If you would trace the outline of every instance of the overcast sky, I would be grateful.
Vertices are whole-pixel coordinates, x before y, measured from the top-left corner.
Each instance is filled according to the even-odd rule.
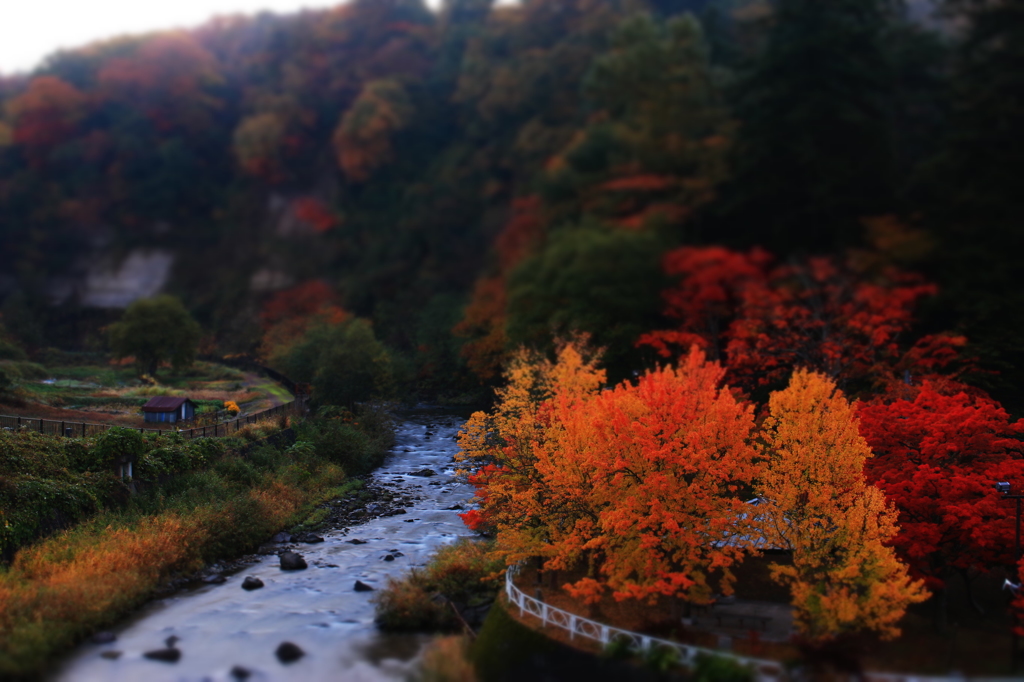
[[[245,13],[250,14],[265,10],[281,13],[293,12],[303,8],[329,7],[342,4],[342,0],[5,0],[0,18],[0,73],[9,74],[33,69],[48,55],[60,48],[73,48],[98,40],[128,34],[142,33],[160,29],[194,27],[217,15]]]

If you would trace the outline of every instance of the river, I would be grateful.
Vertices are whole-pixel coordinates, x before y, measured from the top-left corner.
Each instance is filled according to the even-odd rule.
[[[218,585],[207,585],[150,603],[134,617],[113,630],[117,640],[106,644],[82,643],[58,668],[52,679],[66,681],[145,682],[196,681],[344,680],[355,681],[405,680],[430,637],[379,633],[374,624],[373,592],[354,591],[357,579],[377,589],[414,566],[423,565],[436,548],[469,534],[455,510],[448,509],[473,497],[472,487],[454,480],[455,436],[464,419],[445,411],[419,410],[401,414],[393,451],[371,478],[414,503],[402,515],[375,518],[355,527],[324,533],[324,543],[295,546],[310,566],[302,571],[281,571],[277,556],[266,556]],[[171,637],[181,656],[175,664],[146,658],[143,653],[163,648]],[[284,641],[297,645],[305,654],[292,663],[280,663],[275,652]],[[263,580],[264,588],[244,591],[240,585],[247,575]],[[428,478],[411,475],[428,468],[439,474]],[[384,561],[384,556],[401,553],[394,561]]]

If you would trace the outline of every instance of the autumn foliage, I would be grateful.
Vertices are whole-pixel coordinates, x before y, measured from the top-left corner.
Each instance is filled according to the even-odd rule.
[[[338,325],[350,316],[338,304],[338,297],[332,288],[321,280],[313,280],[273,294],[264,304],[260,317],[264,331],[260,352],[266,360],[286,352],[301,339],[310,326],[319,321],[332,325]]]
[[[484,512],[467,518],[471,524],[485,520],[497,527],[499,550],[510,562],[541,555],[550,569],[568,568],[590,561],[593,574],[569,586],[571,592],[593,601],[609,590],[618,599],[684,594],[697,601],[708,601],[714,588],[729,590],[729,566],[741,557],[750,535],[742,520],[743,495],[757,472],[749,439],[753,424],[752,411],[721,386],[722,369],[695,350],[676,368],[662,368],[645,374],[634,384],[624,383],[609,391],[601,391],[604,377],[577,342],[562,345],[555,362],[520,353],[508,374],[509,380],[495,415],[474,414],[461,438],[465,460],[492,462],[475,475],[486,488]],[[718,583],[710,575],[717,570],[723,572]]]
[[[760,501],[757,512],[767,545],[791,550],[793,564],[773,564],[773,576],[790,587],[796,625],[803,637],[818,642],[872,630],[887,638],[900,634],[896,625],[910,603],[921,601],[927,596],[922,583],[911,581],[907,568],[888,545],[897,533],[896,514],[880,489],[867,483],[862,469],[872,453],[859,431],[854,409],[832,381],[818,373],[797,369],[786,389],[770,395],[769,414],[762,427],[760,448],[768,463],[757,487]]]
[[[918,276],[890,268],[872,277],[828,256],[779,263],[768,253],[757,248],[744,253],[713,245],[709,247],[685,247],[669,252],[663,261],[666,273],[679,279],[679,284],[665,293],[666,315],[679,322],[677,328],[645,334],[638,343],[651,346],[667,358],[695,343],[707,348],[710,355],[723,361],[731,381],[748,389],[781,385],[793,367],[804,366],[824,373],[842,385],[878,390],[901,380],[906,371],[916,377],[951,368],[966,340],[950,335],[925,337],[907,349],[906,340],[919,300],[935,293],[935,287]]]
[[[929,382],[909,390],[910,396],[892,400],[878,399],[861,404],[858,410],[862,433],[876,455],[866,463],[865,472],[869,479],[886,493],[899,510],[900,531],[893,544],[917,575],[924,577],[933,589],[943,588],[952,571],[981,570],[1012,563],[1013,513],[994,487],[996,481],[1024,482],[1024,421],[1012,419],[998,403],[978,391],[944,390]]]
[[[540,557],[544,570],[587,571],[563,587],[576,597],[592,603],[609,594],[619,600],[671,596],[703,604],[732,591],[732,566],[766,547],[790,550],[793,564],[773,564],[773,578],[790,588],[797,625],[805,641],[822,643],[866,632],[893,637],[906,607],[927,597],[923,582],[914,579],[891,545],[897,533],[897,510],[863,473],[872,451],[860,433],[854,407],[825,374],[801,369],[793,374],[788,388],[771,394],[763,424],[755,425],[754,408],[722,383],[727,371],[694,346],[675,366],[662,367],[608,389],[594,353],[580,340],[560,343],[554,359],[520,350],[510,364],[493,413],[475,413],[460,435],[461,462],[473,470],[468,479],[476,486],[478,508],[462,515],[469,527],[496,535],[496,553],[509,563]]]

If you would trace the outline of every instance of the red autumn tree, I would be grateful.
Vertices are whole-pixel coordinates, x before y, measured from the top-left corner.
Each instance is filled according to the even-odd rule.
[[[1008,481],[1024,490],[1024,420],[1012,420],[999,403],[978,392],[943,392],[928,381],[911,397],[889,401],[878,400],[860,405],[858,412],[863,435],[876,455],[866,464],[866,475],[897,505],[901,530],[893,543],[917,575],[924,577],[932,589],[942,589],[953,571],[987,571],[997,566],[1011,564],[1014,530],[1012,508],[993,487],[996,481]]]
[[[678,286],[666,292],[667,315],[679,321],[678,329],[649,333],[639,340],[670,358],[676,346],[697,342],[722,358],[732,381],[748,389],[779,384],[794,366],[806,366],[824,373],[842,385],[857,384],[878,388],[894,383],[905,370],[915,375],[945,369],[957,358],[964,339],[950,336],[925,337],[908,352],[902,343],[912,324],[917,301],[935,292],[935,287],[918,277],[890,267],[870,278],[832,258],[820,257],[773,265],[769,255],[757,249],[745,254],[718,247],[683,247],[665,256],[666,272],[681,279]]]
[[[453,329],[454,335],[468,339],[460,350],[469,367],[481,380],[487,381],[500,376],[502,366],[508,356],[506,324],[507,320],[507,275],[537,248],[543,236],[544,228],[539,197],[528,196],[513,200],[512,215],[496,239],[497,268],[494,274],[481,276],[474,286],[471,299],[465,310],[463,318]]]
[[[329,285],[321,280],[313,280],[274,294],[265,304],[260,315],[261,322],[264,329],[264,335],[259,352],[261,357],[273,363],[275,359],[287,354],[294,345],[300,341],[308,329],[318,320],[333,325],[339,324],[350,316],[339,306],[337,295]]]
[[[215,114],[225,105],[214,89],[224,81],[217,59],[194,38],[186,32],[172,31],[142,41],[130,56],[110,59],[100,70],[97,76],[100,94],[105,99],[127,105],[144,113],[160,132],[176,131],[196,135],[201,134],[213,125]]]
[[[317,233],[327,232],[339,224],[338,216],[325,205],[319,198],[308,196],[294,200],[293,209],[296,217],[311,227]]]
[[[9,102],[8,107],[13,125],[13,142],[23,147],[28,161],[35,167],[41,166],[54,148],[66,141],[75,133],[78,120],[86,114],[87,96],[72,85],[55,76],[39,76],[31,81],[26,91]]]

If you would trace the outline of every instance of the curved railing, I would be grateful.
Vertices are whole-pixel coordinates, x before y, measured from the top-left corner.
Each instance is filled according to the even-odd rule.
[[[654,647],[665,647],[677,651],[681,664],[692,665],[700,653],[727,658],[751,668],[760,682],[779,682],[788,679],[784,668],[779,662],[765,659],[760,659],[671,641],[617,628],[591,620],[547,604],[540,600],[526,595],[514,583],[514,577],[518,572],[519,566],[511,566],[506,573],[506,594],[511,604],[518,607],[521,614],[528,613],[541,620],[545,626],[553,626],[569,632],[571,640],[577,636],[595,641],[605,646],[612,642],[626,640],[634,650],[645,652]],[[953,680],[963,680],[963,676],[929,676],[897,673],[865,672],[861,678],[867,682],[935,682]],[[985,678],[990,682],[1004,681],[1009,682],[1017,678]]]
[[[775,682],[785,679],[785,671],[779,662],[751,657],[675,642],[621,629],[594,621],[552,606],[540,600],[526,595],[514,584],[514,577],[518,572],[518,566],[511,566],[506,573],[506,594],[511,604],[519,608],[521,614],[528,613],[540,619],[545,626],[549,625],[568,631],[571,640],[577,636],[595,641],[605,647],[614,641],[627,641],[636,651],[645,652],[655,647],[664,647],[676,651],[682,664],[693,665],[700,653],[728,658],[751,668],[762,682]]]

